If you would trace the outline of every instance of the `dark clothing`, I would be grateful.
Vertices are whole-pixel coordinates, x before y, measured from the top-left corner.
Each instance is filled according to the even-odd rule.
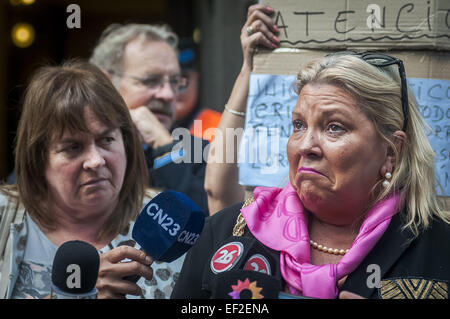
[[[190,129],[194,121],[202,110],[199,106],[198,103],[191,112],[182,119],[176,123],[176,127],[182,127],[188,129]]]
[[[163,188],[164,190],[169,189],[181,192],[185,194],[191,199],[208,215],[207,195],[204,189],[204,181],[205,177],[206,161],[203,157],[203,153],[207,145],[209,145],[208,141],[191,136],[190,145],[190,151],[186,149],[183,157],[190,159],[186,162],[174,163],[171,159],[171,152],[174,152],[173,148],[179,141],[154,149],[148,148],[145,152],[146,159],[150,174],[151,185],[155,187]],[[199,153],[201,149],[202,154]]]
[[[441,298],[448,299],[448,287],[450,280],[450,250],[447,243],[450,239],[450,225],[438,220],[434,220],[431,226],[418,237],[414,238],[408,230],[402,231],[402,223],[400,214],[396,214],[385,232],[379,241],[354,272],[349,275],[341,289],[356,293],[366,298],[378,299],[401,298]],[[242,203],[230,207],[212,216],[207,218],[203,232],[197,243],[187,254],[182,270],[174,288],[171,298],[183,299],[188,298],[210,298],[212,284],[203,273],[210,272],[210,260],[223,241],[232,235],[232,231],[238,217]],[[374,272],[368,271],[368,265],[378,265],[380,269],[380,288],[372,287],[369,276]],[[280,256],[279,252],[269,249],[269,254],[274,256],[279,264]],[[246,226],[244,236],[254,237]],[[279,272],[274,275],[284,283]]]

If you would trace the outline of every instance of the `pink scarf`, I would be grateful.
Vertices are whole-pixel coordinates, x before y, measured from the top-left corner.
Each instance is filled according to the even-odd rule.
[[[280,265],[282,275],[288,286],[291,293],[312,297],[327,299],[336,298],[338,294],[337,281],[354,271],[382,236],[389,224],[393,215],[398,211],[400,196],[395,194],[377,204],[367,213],[360,229],[359,233],[348,252],[343,256],[337,264],[311,265],[310,260],[310,245],[305,210],[294,188],[289,183],[284,189],[269,187],[257,187],[254,191],[254,203],[240,210],[252,234],[264,245],[280,252]]]

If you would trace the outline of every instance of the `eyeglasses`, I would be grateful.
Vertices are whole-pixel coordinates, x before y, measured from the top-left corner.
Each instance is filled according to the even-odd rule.
[[[404,66],[403,61],[399,59],[382,53],[369,51],[365,52],[345,51],[333,53],[327,55],[327,56],[340,55],[354,55],[360,58],[371,65],[378,67],[384,67],[396,64],[398,68],[401,81],[401,94],[402,108],[404,117],[404,121],[402,130],[406,133],[407,122],[408,124],[409,112],[408,99],[407,88],[406,75]]]
[[[144,78],[124,73],[120,73],[110,70],[109,73],[114,75],[131,78],[139,82],[143,86],[147,87],[149,89],[153,90],[157,90],[163,87],[166,82],[170,84],[171,89],[176,93],[179,93],[185,90],[188,85],[188,81],[187,78],[181,75],[177,75],[171,76],[153,74],[155,75],[150,75]]]

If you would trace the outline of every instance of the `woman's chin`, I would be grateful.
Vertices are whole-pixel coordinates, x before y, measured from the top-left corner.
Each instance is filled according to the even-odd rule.
[[[330,204],[331,199],[327,196],[327,192],[324,191],[318,188],[304,185],[300,185],[296,190],[300,200],[305,208],[309,211],[313,212],[323,210],[326,206]]]
[[[118,196],[114,196],[110,193],[105,191],[103,192],[97,192],[89,194],[81,198],[79,203],[81,207],[82,206],[91,208],[95,210],[100,209],[102,209],[109,206],[116,201],[117,197]]]

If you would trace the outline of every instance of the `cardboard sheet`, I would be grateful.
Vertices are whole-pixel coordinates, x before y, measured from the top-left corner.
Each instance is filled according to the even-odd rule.
[[[363,48],[430,49],[441,50],[450,49],[450,1],[446,0],[347,0],[266,0],[261,2],[268,5],[275,9],[274,19],[280,31],[279,37],[282,47],[307,48],[320,49],[351,48],[358,47]]]

